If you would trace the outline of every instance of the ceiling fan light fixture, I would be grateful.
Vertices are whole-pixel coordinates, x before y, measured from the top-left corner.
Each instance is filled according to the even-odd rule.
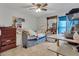
[[[35,12],[41,12],[41,9],[39,8],[35,10],[37,11]]]

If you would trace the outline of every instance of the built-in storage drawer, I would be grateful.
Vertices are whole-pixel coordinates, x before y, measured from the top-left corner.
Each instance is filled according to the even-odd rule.
[[[16,46],[16,44],[14,43],[12,44],[1,47],[1,52],[2,52],[9,49],[17,47]]]
[[[7,37],[16,36],[16,29],[14,28],[5,28],[3,29],[2,27],[1,33],[1,37]]]
[[[8,32],[3,32],[1,33],[2,37],[1,35],[2,39],[4,37],[9,37],[16,36],[16,32],[12,32],[10,31]]]
[[[2,43],[1,45],[3,46],[8,45],[14,43],[16,43],[16,40],[7,40],[3,42]]]
[[[8,40],[16,40],[16,37],[14,36],[12,37],[4,37],[0,39],[2,39],[1,42],[4,42]]]

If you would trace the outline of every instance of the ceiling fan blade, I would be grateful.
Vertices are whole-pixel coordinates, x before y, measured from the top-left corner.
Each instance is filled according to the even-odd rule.
[[[32,3],[32,6],[36,8],[36,9],[40,8],[41,4],[39,3]]]
[[[42,2],[41,7],[45,7],[49,4],[46,3],[43,3]]]
[[[37,9],[36,7],[32,7],[31,5],[31,7],[23,6],[21,7],[28,10]]]
[[[29,10],[37,9],[34,7],[29,7],[31,8],[25,8]]]
[[[40,10],[46,11],[48,10],[43,8]]]
[[[32,3],[32,5],[35,5],[35,3]]]
[[[33,6],[28,5],[30,6],[20,6],[23,8],[28,8]]]

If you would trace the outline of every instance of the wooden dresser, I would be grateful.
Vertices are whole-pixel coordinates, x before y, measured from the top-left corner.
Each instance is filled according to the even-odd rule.
[[[16,28],[4,27],[0,27],[0,33],[1,31],[0,36],[0,52],[2,52],[12,48],[15,48],[16,46]]]

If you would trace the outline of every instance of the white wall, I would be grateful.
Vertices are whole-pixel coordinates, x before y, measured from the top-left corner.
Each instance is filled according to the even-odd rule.
[[[21,12],[14,10],[11,9],[3,6],[3,8],[1,5],[0,12],[0,26],[8,26],[12,25],[12,16],[21,17],[25,19],[25,21],[23,25],[24,28],[33,29],[31,30],[36,30],[37,29],[36,22],[37,18],[32,16],[33,15],[28,14],[24,14]]]
[[[39,17],[38,20],[39,24],[38,22],[38,29],[39,31],[44,30],[48,29],[47,28],[47,21],[46,17]]]

